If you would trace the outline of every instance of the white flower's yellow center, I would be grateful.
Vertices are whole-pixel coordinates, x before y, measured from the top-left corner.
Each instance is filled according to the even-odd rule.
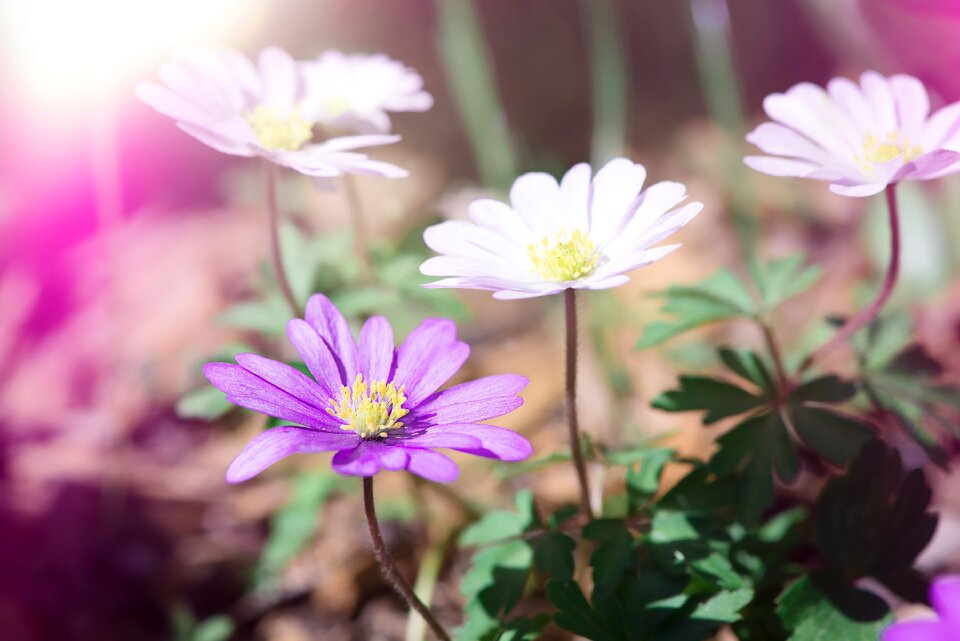
[[[324,104],[325,112],[327,117],[332,119],[337,118],[351,111],[353,107],[351,100],[345,96],[336,96],[328,99]]]
[[[245,115],[253,130],[258,143],[266,149],[275,150],[295,151],[299,149],[312,138],[314,123],[302,117],[295,107],[290,113],[268,105],[261,105]]]
[[[870,133],[865,137],[860,154],[855,154],[853,158],[859,169],[868,175],[875,175],[874,164],[889,162],[901,157],[904,163],[909,162],[922,155],[923,151],[922,147],[913,144],[899,130],[888,133],[885,137],[878,137]]]
[[[528,252],[536,272],[546,280],[562,282],[575,280],[589,275],[596,268],[600,257],[592,241],[580,230],[570,233],[564,228],[555,237],[552,244],[549,238],[544,237],[539,244],[528,244]]]
[[[342,386],[340,399],[329,399],[330,406],[325,410],[330,414],[348,422],[342,429],[356,432],[363,438],[385,438],[389,431],[399,429],[404,425],[398,421],[410,411],[402,407],[407,398],[404,394],[404,385],[397,389],[393,382],[388,383],[382,380],[367,382],[363,380],[362,374],[358,374],[352,386]]]

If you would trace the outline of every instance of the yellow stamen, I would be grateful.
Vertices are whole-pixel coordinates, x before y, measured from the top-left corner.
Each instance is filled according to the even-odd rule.
[[[303,118],[295,108],[287,114],[278,108],[266,105],[261,105],[245,115],[253,130],[258,143],[263,147],[270,150],[277,150],[294,151],[299,149],[313,137],[313,123]]]
[[[337,118],[351,111],[353,106],[349,98],[342,96],[328,98],[324,104],[325,110],[325,116],[332,119]]]
[[[880,138],[869,133],[863,140],[861,153],[853,155],[853,159],[859,169],[868,176],[876,176],[875,164],[889,162],[901,157],[904,163],[909,162],[922,155],[923,151],[922,147],[913,144],[897,129]]]
[[[367,382],[363,380],[362,374],[358,374],[351,387],[341,386],[340,399],[330,399],[327,412],[348,422],[342,429],[356,432],[363,438],[383,438],[388,435],[388,431],[402,428],[403,424],[398,421],[410,411],[401,407],[407,399],[404,393],[404,385],[397,389],[393,382],[387,383],[383,380]]]
[[[544,237],[539,244],[528,244],[528,253],[532,261],[534,270],[546,280],[560,282],[572,281],[589,275],[596,267],[600,258],[599,253],[595,249],[594,243],[580,230],[575,230],[572,234],[563,229],[556,236],[551,244],[549,238]]]

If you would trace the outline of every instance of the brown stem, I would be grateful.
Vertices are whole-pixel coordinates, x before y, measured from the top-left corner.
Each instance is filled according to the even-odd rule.
[[[373,493],[373,477],[363,477],[363,494],[365,511],[375,555],[385,577],[397,593],[414,609],[420,614],[441,641],[451,641],[449,636],[430,611],[416,595],[410,585],[398,571],[382,537],[375,511]]]
[[[859,329],[872,321],[891,295],[898,277],[900,257],[900,242],[899,221],[894,183],[887,186],[885,192],[888,209],[891,242],[890,263],[880,291],[877,296],[868,306],[852,317],[841,327],[833,337],[807,357],[800,367],[799,372],[803,372],[847,340]]]
[[[576,405],[577,338],[578,338],[575,289],[569,288],[564,291],[566,330],[566,360],[565,393],[570,445],[580,487],[580,502],[582,511],[589,519],[593,518],[586,467],[582,451]]]
[[[302,317],[303,314],[290,285],[283,262],[279,234],[279,218],[276,194],[276,186],[278,169],[276,165],[264,160],[264,170],[266,178],[266,200],[270,238],[271,257],[275,274],[282,294],[295,317]]]
[[[365,214],[354,177],[349,174],[344,174],[343,179],[344,189],[348,204],[353,231],[355,252],[359,258],[364,279],[369,281],[372,273],[372,268],[369,251],[369,245]]]

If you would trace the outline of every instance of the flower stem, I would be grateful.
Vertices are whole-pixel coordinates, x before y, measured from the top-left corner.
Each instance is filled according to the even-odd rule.
[[[369,281],[372,273],[372,267],[370,259],[368,238],[365,214],[354,177],[346,173],[343,177],[344,189],[348,205],[353,231],[355,252],[359,259],[364,280]]]
[[[760,321],[759,324],[763,334],[764,339],[774,365],[776,379],[777,393],[782,401],[789,391],[790,384],[790,380],[787,375],[780,349],[770,326],[766,321]]]
[[[276,193],[277,174],[278,170],[277,166],[264,160],[264,170],[266,178],[266,195],[271,248],[271,257],[275,274],[282,294],[295,317],[301,317],[303,314],[290,285],[283,262],[279,234],[279,218]]]
[[[576,406],[576,389],[577,345],[578,334],[575,289],[569,288],[564,291],[566,330],[566,410],[568,422],[571,451],[577,474],[580,487],[580,499],[581,509],[588,519],[593,519],[586,467],[581,447],[581,443]]]
[[[375,511],[373,493],[373,477],[363,477],[363,494],[365,511],[375,555],[385,577],[397,593],[414,609],[420,614],[441,641],[451,641],[449,636],[430,611],[416,595],[410,585],[398,571],[383,540]]]
[[[889,266],[880,291],[877,296],[868,306],[852,317],[839,329],[835,335],[806,358],[799,368],[799,372],[803,372],[847,340],[859,329],[871,322],[877,315],[892,293],[898,277],[900,258],[900,241],[899,220],[896,199],[895,184],[891,184],[886,187],[885,193],[888,209],[891,245]]]

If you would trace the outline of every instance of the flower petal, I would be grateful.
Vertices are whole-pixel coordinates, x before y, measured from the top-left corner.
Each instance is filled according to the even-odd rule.
[[[935,580],[930,587],[930,593],[931,603],[942,618],[960,625],[960,575],[941,577]]]
[[[287,325],[287,331],[288,337],[302,359],[328,398],[338,398],[341,386],[345,384],[338,364],[327,345],[320,337],[317,331],[303,319],[296,318],[289,321]]]
[[[423,405],[419,406],[409,414],[405,420],[405,424],[413,425],[422,420],[434,425],[442,425],[452,423],[460,423],[477,422],[505,415],[523,405],[523,399],[518,396],[501,396],[458,403],[451,403],[429,409],[425,409]]]
[[[280,426],[268,430],[260,434],[250,441],[233,461],[226,472],[226,480],[231,483],[239,483],[255,476],[279,460],[295,453],[311,453],[340,450],[353,448],[359,440],[359,435],[348,431],[324,432],[293,426]]]
[[[469,355],[469,345],[456,340],[456,325],[448,319],[426,319],[410,333],[398,349],[394,382],[405,387],[408,408],[414,408],[456,373]]]
[[[830,185],[829,189],[836,194],[851,197],[866,197],[874,195],[883,191],[887,187],[886,183],[870,183],[862,184],[837,182]]]
[[[879,641],[953,641],[954,637],[952,636],[948,627],[940,622],[928,620],[914,620],[894,624],[884,630]]]
[[[810,162],[798,160],[766,156],[749,156],[744,158],[744,163],[752,169],[774,176],[787,177],[785,176],[800,177],[807,177],[819,169],[819,166]]]
[[[458,433],[468,435],[480,441],[480,447],[469,447],[453,446],[452,449],[487,458],[492,458],[507,461],[517,461],[527,459],[532,453],[533,449],[531,443],[524,437],[516,432],[505,428],[483,424],[446,425],[435,431],[450,434]]]
[[[541,289],[507,289],[496,291],[493,295],[494,298],[500,300],[514,300],[525,299],[556,294],[570,287],[567,285],[547,284]]]
[[[456,385],[436,393],[427,398],[417,409],[422,412],[426,412],[450,405],[485,401],[492,398],[517,395],[529,384],[529,380],[525,376],[513,374],[502,374],[489,376]]]
[[[487,198],[473,201],[468,207],[468,215],[474,223],[505,238],[512,239],[514,243],[521,247],[526,247],[529,243],[539,239],[516,212],[504,203]]]
[[[924,180],[936,178],[960,171],[960,152],[942,149],[938,149],[923,155],[903,165],[894,176],[891,182],[895,182],[906,178]]]
[[[924,149],[947,148],[960,151],[960,101],[942,108],[933,114],[927,122],[921,138],[919,142]]]
[[[589,224],[589,212],[591,188],[591,166],[587,163],[578,163],[568,170],[563,177],[560,184],[560,193],[562,201],[562,210],[565,223],[569,225],[571,229],[587,229]]]
[[[864,95],[870,106],[879,132],[893,132],[897,127],[896,109],[892,90],[887,79],[875,71],[868,71],[861,75],[860,82]]]
[[[292,110],[300,96],[300,74],[297,62],[285,51],[277,47],[268,47],[260,52],[258,59],[258,67],[264,83],[264,89],[263,102],[285,111]]]
[[[469,222],[452,220],[428,227],[423,233],[424,241],[436,253],[494,261],[504,261],[509,266],[528,261],[526,250],[515,243],[512,239]]]
[[[454,481],[460,473],[457,465],[447,456],[435,451],[424,449],[405,449],[409,459],[406,469],[412,473],[432,481],[446,483]]]
[[[514,181],[510,193],[510,198],[513,208],[535,234],[546,235],[553,235],[558,226],[557,215],[561,210],[562,204],[559,187],[553,176],[540,172],[531,172],[521,176]]]
[[[929,112],[930,106],[928,94],[922,83],[917,78],[907,75],[899,74],[889,77],[889,85],[893,95],[900,129],[908,140],[917,141],[924,129]]]
[[[361,370],[367,381],[391,381],[395,358],[395,350],[393,332],[388,320],[381,316],[373,316],[366,321],[361,330],[358,343]]]
[[[599,170],[593,180],[589,217],[589,237],[599,246],[604,246],[623,228],[628,216],[632,213],[635,202],[640,193],[646,178],[646,171],[644,167],[625,158],[617,158],[609,162]]]
[[[442,430],[432,430],[416,436],[392,439],[388,438],[387,443],[400,448],[449,448],[453,449],[472,448],[478,448],[483,445],[478,438],[470,435],[454,432],[449,432]]]
[[[306,308],[306,321],[314,328],[329,347],[340,368],[342,384],[350,385],[360,371],[357,346],[354,340],[347,322],[343,315],[327,297],[321,294],[314,294],[308,301]]]
[[[323,430],[338,430],[341,423],[316,406],[297,397],[240,366],[230,363],[208,363],[203,368],[203,373],[213,385],[226,394],[229,401],[242,407],[264,413],[270,416]]]

